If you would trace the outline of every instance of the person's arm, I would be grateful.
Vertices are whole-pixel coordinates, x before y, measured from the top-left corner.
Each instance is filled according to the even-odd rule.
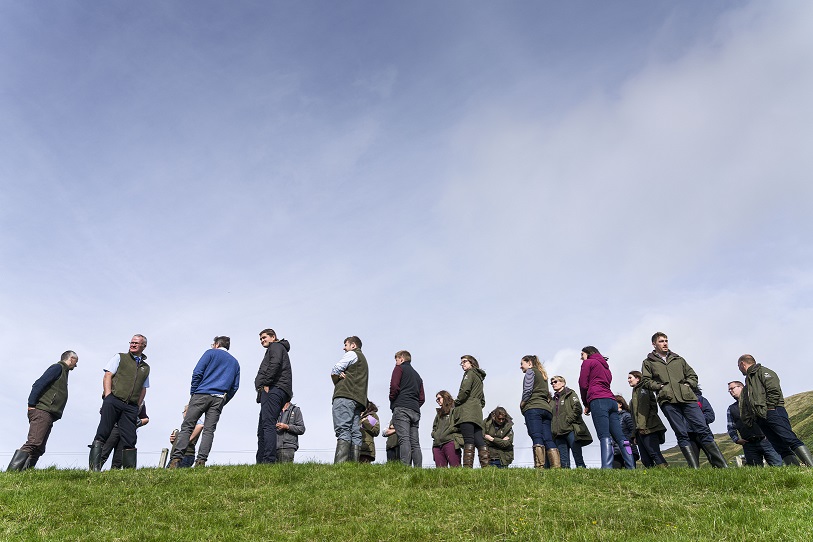
[[[299,408],[299,407],[292,406],[293,410],[292,414],[291,419],[289,419],[288,427],[287,431],[295,435],[302,435],[306,430],[303,417]]]
[[[656,380],[653,375],[651,365],[648,359],[645,359],[642,364],[641,373],[642,373],[641,382],[641,387],[652,391],[657,392],[664,387],[665,383],[662,383]]]
[[[34,383],[30,394],[27,403],[29,409],[33,409],[36,405],[47,388],[61,376],[62,369],[58,363],[50,366]]]
[[[228,403],[234,396],[237,392],[239,388],[240,378],[240,369],[238,364],[236,371],[234,379],[229,389],[225,394],[225,398],[224,405]]]
[[[766,397],[766,405],[768,409],[774,409],[780,402],[783,398],[779,377],[771,370],[763,367],[759,370],[762,372],[762,376],[761,380],[764,386]]]
[[[196,393],[197,389],[201,382],[205,371],[211,359],[211,351],[207,350],[201,357],[193,370],[190,389],[190,395],[194,395]]]
[[[103,379],[103,394],[105,398],[112,393],[112,383],[113,373],[109,371],[105,371]]]
[[[694,389],[698,389],[698,378],[695,372],[684,359],[684,378],[682,383]]]
[[[578,381],[580,394],[582,401],[585,406],[585,413],[588,413],[588,392],[592,360],[584,360],[581,365],[580,374]]]
[[[715,421],[716,417],[715,413],[709,401],[704,397],[703,397],[701,401],[702,405],[701,409],[704,415],[705,419],[707,425],[709,425]]]
[[[520,408],[522,409],[525,405],[530,399],[532,394],[535,381],[535,374],[533,370],[529,369],[525,371],[523,381],[523,389],[521,399]]]
[[[268,387],[274,381],[282,367],[282,355],[279,349],[284,347],[275,341],[268,346],[254,383],[256,389]]]
[[[740,438],[732,417],[730,407],[727,411],[726,422],[727,420],[727,432],[732,441],[736,444],[742,444],[746,442]]]
[[[362,428],[374,437],[380,435],[380,426],[379,421],[373,414],[369,414],[362,419]]]
[[[205,425],[201,424],[196,424],[191,434],[190,433],[190,438],[189,440],[191,441],[198,437],[202,431]]]
[[[457,396],[454,402],[455,405],[458,406],[466,402],[471,394],[472,380],[467,373],[462,380]]]
[[[147,390],[147,388],[146,387],[142,387],[139,397],[138,403],[140,404],[143,403]]]
[[[400,383],[403,372],[401,365],[396,365],[393,369],[391,377],[389,392],[389,399],[391,402],[395,400],[400,392]]]
[[[425,398],[423,382],[421,378],[420,382],[419,391],[419,406],[423,406],[425,402]]]

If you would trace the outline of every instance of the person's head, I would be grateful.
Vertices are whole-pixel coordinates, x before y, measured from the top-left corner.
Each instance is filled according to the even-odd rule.
[[[400,365],[405,362],[407,363],[411,362],[411,355],[407,350],[402,350],[395,353],[395,359],[396,365]]]
[[[477,360],[473,356],[469,355],[462,355],[460,364],[464,371],[467,371],[472,368],[479,368],[479,364]]]
[[[132,338],[129,344],[129,353],[136,356],[141,355],[147,346],[147,339],[144,335],[136,334]]]
[[[510,418],[505,408],[498,405],[489,415],[489,417],[496,425],[501,426],[505,424]]]
[[[367,406],[366,408],[366,412],[377,412],[378,410],[377,405],[373,402],[368,400]]]
[[[78,355],[73,351],[69,350],[62,353],[60,361],[66,364],[69,370],[73,370],[78,363]]]
[[[634,388],[638,385],[642,377],[642,372],[635,370],[629,372],[627,380],[630,386]]]
[[[744,354],[738,358],[738,367],[742,374],[746,375],[749,368],[755,364],[756,362],[755,358],[749,354]]]
[[[656,332],[652,337],[652,344],[654,349],[657,354],[664,356],[668,354],[669,350],[668,338],[666,334],[662,332]]]
[[[556,375],[550,378],[550,382],[552,389],[553,387],[554,392],[558,392],[565,388],[566,384],[566,381],[564,377],[560,375]]]
[[[361,349],[362,345],[361,339],[356,336],[349,336],[344,341],[344,351],[349,352],[357,349]]]
[[[629,407],[627,402],[626,401],[623,396],[619,395],[615,395],[615,399],[618,405],[619,409],[619,411],[629,411]]]
[[[592,346],[585,346],[581,351],[581,360],[585,360],[590,356],[594,354],[600,354],[599,350],[596,347]]]
[[[450,413],[454,405],[454,400],[451,395],[447,390],[442,390],[436,393],[436,401],[438,405],[438,413],[443,416],[444,416]]]
[[[728,391],[734,399],[738,400],[745,385],[740,381],[732,381],[728,383]]]
[[[230,338],[226,336],[216,336],[213,340],[213,348],[223,348],[229,351],[230,345]]]
[[[259,338],[262,346],[267,348],[270,344],[277,341],[277,337],[275,332],[272,328],[268,328],[263,330],[259,333]]]
[[[527,355],[522,357],[521,362],[521,369],[524,373],[529,369],[534,368],[540,372],[541,372],[543,380],[547,380],[547,374],[544,367],[539,359],[537,355]]]

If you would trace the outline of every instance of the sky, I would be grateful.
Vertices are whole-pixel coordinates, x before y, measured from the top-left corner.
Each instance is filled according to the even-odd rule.
[[[100,415],[103,367],[137,332],[147,336],[152,375],[146,399],[150,424],[138,431],[139,465],[154,466],[188,399],[191,370],[216,335],[228,335],[242,368],[242,387],[220,418],[209,463],[253,463],[258,411],[252,382],[264,352],[257,335],[268,326],[290,341],[295,398],[307,426],[296,461],[332,461],[335,442],[331,418],[331,367],[341,357],[344,337],[358,335],[370,365],[370,397],[389,420],[388,387],[396,350],[409,349],[429,395],[420,420],[425,466],[430,466],[434,392],[459,389],[461,354],[475,355],[485,372],[486,413],[502,404],[515,419],[516,466],[532,466],[531,445],[519,408],[522,355],[535,354],[576,388],[582,346],[595,345],[611,361],[615,392],[630,397],[626,373],[640,368],[655,330],[668,333],[672,349],[687,359],[718,416],[712,431],[725,432],[726,382],[739,378],[735,359],[747,352],[779,374],[786,397],[810,389],[809,371],[795,356],[813,321],[813,250],[808,240],[813,220],[803,205],[812,200],[813,5],[802,2],[406,2],[64,2],[49,4],[0,0],[0,355],[7,390],[0,396],[1,462],[27,438],[26,401],[33,382],[68,348],[79,354],[64,418],[56,423],[39,467],[84,468]],[[598,444],[584,449],[589,464],[598,465]]]

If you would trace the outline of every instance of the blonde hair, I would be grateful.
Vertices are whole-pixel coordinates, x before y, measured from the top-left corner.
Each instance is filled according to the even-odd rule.
[[[522,358],[522,361],[527,362],[531,362],[532,366],[541,373],[544,380],[547,381],[548,377],[547,373],[543,365],[539,359],[536,355],[527,355]]]

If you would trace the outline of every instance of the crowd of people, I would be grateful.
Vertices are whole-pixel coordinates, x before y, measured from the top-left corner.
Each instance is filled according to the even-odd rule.
[[[534,468],[586,468],[581,449],[594,441],[584,417],[590,416],[600,448],[601,468],[635,468],[638,461],[645,467],[668,467],[660,448],[665,441],[666,428],[659,413],[665,416],[688,466],[698,469],[700,449],[714,468],[728,467],[709,427],[715,413],[702,394],[697,375],[684,358],[669,349],[668,336],[660,331],[652,336],[652,348],[639,369],[629,371],[627,381],[632,391],[630,401],[613,392],[609,359],[593,346],[583,347],[577,394],[560,374],[550,377],[537,355],[521,357],[522,391],[519,407],[532,443]],[[385,436],[387,461],[399,461],[408,466],[421,467],[424,462],[418,433],[425,397],[423,381],[407,350],[397,351],[389,389],[391,420],[383,431],[377,405],[368,399],[369,369],[360,338],[352,335],[344,340],[344,354],[331,370],[333,385],[332,416],[336,440],[334,463],[351,462],[369,463],[375,460],[375,437]],[[486,372],[473,355],[460,357],[462,379],[456,396],[443,389],[434,394],[437,406],[431,434],[434,466],[473,468],[476,455],[481,467],[507,468],[514,460],[514,420],[505,407],[499,405],[484,417]],[[728,390],[735,401],[727,409],[727,429],[732,441],[743,447],[746,466],[813,465],[810,451],[791,429],[778,376],[746,353],[736,363],[745,381],[729,381]],[[130,341],[128,351],[114,355],[103,370],[101,418],[90,446],[89,469],[98,472],[112,452],[114,468],[136,468],[137,429],[149,423],[145,401],[151,371],[145,353],[148,338],[138,333]],[[222,410],[237,393],[240,383],[240,363],[229,353],[230,337],[217,336],[193,369],[188,401],[180,428],[172,433],[168,468],[205,467]],[[292,462],[306,428],[300,407],[292,403],[293,389],[290,343],[268,328],[258,334],[265,353],[253,383],[259,410],[256,463]],[[13,455],[7,471],[19,471],[34,467],[44,452],[54,422],[60,419],[68,400],[68,375],[78,364],[78,355],[69,349],[33,385],[28,400],[29,433],[26,442]]]

